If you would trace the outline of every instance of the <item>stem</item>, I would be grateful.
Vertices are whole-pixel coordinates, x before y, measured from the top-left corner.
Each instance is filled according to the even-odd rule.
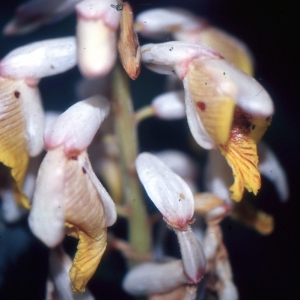
[[[146,106],[136,111],[135,116],[135,121],[137,125],[143,120],[147,118],[151,117],[155,115],[153,107],[149,105],[150,106]]]
[[[139,254],[150,252],[150,237],[151,235],[149,226],[147,222],[147,216],[144,204],[139,181],[135,169],[135,160],[138,153],[137,137],[136,133],[135,120],[129,88],[128,77],[120,66],[118,65],[113,69],[112,80],[112,93],[113,111],[115,119],[115,130],[118,137],[120,151],[120,155],[123,183],[124,201],[129,207],[130,214],[128,219],[129,221],[129,241],[134,251],[135,251]]]

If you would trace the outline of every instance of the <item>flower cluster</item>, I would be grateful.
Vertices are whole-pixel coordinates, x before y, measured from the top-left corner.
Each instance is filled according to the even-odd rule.
[[[238,291],[234,283],[228,254],[222,236],[221,221],[228,216],[244,223],[263,234],[270,234],[274,226],[273,217],[262,211],[256,211],[244,197],[244,189],[256,195],[261,187],[261,174],[269,178],[274,184],[281,199],[286,200],[289,193],[285,174],[276,157],[265,143],[260,141],[271,122],[274,108],[271,96],[253,77],[253,60],[249,49],[240,41],[189,12],[178,8],[148,9],[135,17],[130,4],[112,0],[32,0],[18,7],[14,18],[3,28],[6,35],[24,34],[73,12],[77,13],[77,27],[74,36],[36,42],[13,50],[0,60],[0,161],[4,167],[1,171],[8,180],[1,185],[2,211],[4,220],[9,223],[27,215],[30,229],[37,238],[51,249],[49,260],[49,278],[45,285],[48,299],[77,299],[77,293],[82,292],[82,299],[94,299],[86,286],[96,271],[106,248],[120,251],[130,266],[122,285],[126,292],[135,296],[145,296],[149,299],[196,299],[200,293],[215,293],[219,299],[238,300]],[[152,154],[147,152],[139,153],[136,131],[139,123],[150,116],[166,120],[187,119],[189,130],[197,145],[195,152],[205,149],[208,153],[208,161],[202,175],[195,161],[182,152],[172,149]],[[81,90],[83,100],[76,103],[62,113],[44,112],[38,85],[41,78],[65,72],[77,65],[84,80]],[[167,92],[158,96],[147,106],[134,112],[128,81],[128,77],[135,81],[141,70],[141,63],[154,72],[166,75]],[[178,238],[180,257],[167,256],[164,245],[164,237],[173,231]],[[117,215],[128,220],[128,241],[107,230],[116,221]],[[62,246],[65,234],[78,239],[77,252],[72,260]],[[166,34],[171,35],[172,41],[139,46],[138,35],[159,40]],[[148,216],[142,190],[142,186],[158,210],[156,215]],[[206,192],[200,192],[198,181],[199,175],[204,179]],[[153,224],[158,224],[159,232],[152,240]]]

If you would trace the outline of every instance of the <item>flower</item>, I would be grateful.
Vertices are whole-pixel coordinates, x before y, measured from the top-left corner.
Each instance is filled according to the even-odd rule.
[[[260,175],[257,168],[258,160],[256,144],[261,138],[271,121],[271,116],[274,110],[271,98],[261,85],[252,78],[227,62],[215,51],[202,45],[179,42],[170,42],[159,44],[150,44],[142,46],[142,60],[150,69],[162,74],[170,74],[174,73],[184,82],[186,111],[189,127],[194,138],[199,145],[206,149],[218,148],[227,160],[233,171],[234,183],[230,188],[232,200],[240,201],[243,195],[244,187],[255,194],[260,189],[261,183]]]
[[[33,233],[49,247],[55,247],[61,243],[64,237],[65,233],[79,239],[78,249],[69,273],[71,279],[73,292],[84,291],[88,281],[94,273],[106,248],[107,227],[112,225],[116,219],[116,212],[114,203],[92,170],[86,149],[91,142],[100,125],[109,112],[109,105],[105,98],[93,97],[75,104],[55,120],[47,126],[44,135],[45,145],[48,151],[39,169],[34,196],[29,218],[29,224]],[[86,133],[82,134],[84,128]]]

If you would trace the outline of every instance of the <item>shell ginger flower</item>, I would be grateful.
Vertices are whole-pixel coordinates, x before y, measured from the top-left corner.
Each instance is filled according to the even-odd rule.
[[[109,106],[106,99],[98,97],[94,97],[78,102],[47,126],[44,135],[45,145],[48,151],[39,169],[31,212],[29,218],[29,225],[34,234],[49,247],[55,247],[61,243],[64,237],[65,233],[79,239],[78,249],[69,273],[72,284],[73,293],[83,292],[87,283],[96,270],[106,247],[107,227],[112,225],[116,219],[115,206],[111,198],[97,178],[93,171],[86,151],[100,125],[109,112]]]
[[[200,146],[206,149],[218,148],[233,170],[234,184],[230,187],[231,199],[240,201],[243,195],[244,188],[256,195],[262,183],[258,169],[258,160],[256,144],[261,138],[270,124],[272,115],[274,110],[272,101],[269,95],[257,81],[227,62],[215,51],[202,45],[179,42],[170,42],[160,44],[150,44],[142,46],[142,61],[151,69],[158,73],[165,74],[175,73],[183,82],[185,91],[185,100],[188,123],[193,137]]]

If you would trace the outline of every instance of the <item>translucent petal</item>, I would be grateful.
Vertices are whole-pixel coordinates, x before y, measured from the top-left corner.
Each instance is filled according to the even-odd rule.
[[[73,37],[66,37],[64,38],[51,39],[33,43],[13,50],[0,61],[0,75],[4,77],[19,78],[32,78],[37,79],[58,74],[66,71],[72,68],[76,65],[77,61],[75,38]]]
[[[10,173],[13,180],[14,195],[18,204],[28,209],[30,206],[28,199],[22,189],[24,179],[29,159],[26,141],[24,137],[25,133],[25,128],[22,110],[22,106],[19,99],[21,95],[19,89],[26,84],[22,81],[17,81],[8,79],[0,78],[0,141],[1,139],[0,148],[0,160],[6,167],[10,168]]]
[[[176,174],[157,158],[153,155],[145,152],[139,155],[136,160],[137,173],[148,195],[163,215],[165,220],[171,227],[176,228],[185,229],[192,219],[194,211],[194,201],[192,193],[190,189],[183,179]]]

